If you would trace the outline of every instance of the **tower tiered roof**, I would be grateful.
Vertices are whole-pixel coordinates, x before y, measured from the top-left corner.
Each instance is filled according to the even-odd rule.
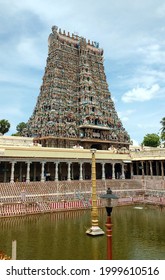
[[[109,91],[103,64],[103,49],[99,48],[99,44],[86,39],[75,34],[66,33],[54,25],[52,31],[48,39],[48,55],[43,81],[35,108],[33,113],[27,124],[27,129],[24,135],[34,137],[44,146],[65,147],[71,147],[78,143],[85,148],[95,147],[99,149],[107,149],[110,145],[127,147],[129,144],[129,137],[119,118]]]

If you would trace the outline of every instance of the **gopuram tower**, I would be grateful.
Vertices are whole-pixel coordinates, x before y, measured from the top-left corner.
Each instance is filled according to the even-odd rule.
[[[72,148],[75,144],[87,149],[93,148],[100,149],[107,149],[111,146],[116,147],[124,147],[128,148],[130,140],[128,135],[121,122],[118,116],[108,88],[103,62],[103,50],[99,48],[99,44],[95,42],[86,41],[86,39],[77,35],[63,32],[54,25],[52,31],[48,39],[48,55],[43,81],[35,108],[33,113],[27,124],[27,128],[23,135],[34,137],[42,146],[51,147],[61,147]]]

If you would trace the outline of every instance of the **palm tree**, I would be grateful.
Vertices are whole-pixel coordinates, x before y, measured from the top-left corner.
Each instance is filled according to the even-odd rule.
[[[161,130],[163,134],[164,132],[165,134],[165,117],[163,118],[162,119],[160,122],[162,126]]]
[[[162,126],[161,130],[160,128],[161,132],[161,139],[164,140],[165,140],[165,118],[164,116],[160,122]]]
[[[10,128],[10,124],[8,120],[3,119],[1,120],[0,121],[0,132],[2,135],[8,132]]]

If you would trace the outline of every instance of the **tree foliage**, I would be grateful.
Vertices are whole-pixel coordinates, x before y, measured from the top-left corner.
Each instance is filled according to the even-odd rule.
[[[26,129],[26,123],[24,122],[20,122],[22,123],[19,123],[16,127],[17,132],[21,135],[22,132],[25,127]]]
[[[3,135],[8,132],[10,128],[10,124],[8,120],[4,119],[0,120],[0,133],[4,134]]]
[[[161,132],[161,138],[164,142],[165,138],[165,117],[163,118],[162,119],[160,122],[162,126],[161,130],[160,128]]]
[[[142,144],[145,146],[156,147],[160,145],[160,139],[159,135],[158,135],[154,133],[150,134],[148,134],[145,136],[144,137]]]
[[[26,129],[26,123],[24,122],[20,122],[16,127],[17,132],[11,135],[14,136],[21,136],[22,135],[22,131],[23,131],[25,127]]]

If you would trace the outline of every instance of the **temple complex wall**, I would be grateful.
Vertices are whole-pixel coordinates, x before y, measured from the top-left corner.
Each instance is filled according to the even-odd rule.
[[[38,146],[34,142],[34,145],[24,146],[10,145],[0,145],[0,217],[6,217],[56,211],[64,211],[91,208],[92,203],[91,198],[91,188],[92,184],[91,151],[89,150],[78,148],[67,149],[63,148],[49,148]],[[140,203],[155,204],[161,207],[165,206],[165,154],[164,149],[155,149],[139,151],[141,150],[132,151],[122,150],[99,150],[95,152],[96,165],[97,206],[101,208],[100,194],[105,193],[108,186],[120,197],[119,201],[119,205]]]
[[[46,181],[77,180],[81,181],[91,179],[91,150],[79,148],[77,146],[69,149],[63,148],[52,148],[38,146],[38,143],[29,144],[25,146],[19,146],[19,138],[11,146],[5,145],[0,145],[0,182],[17,182],[15,181],[24,182],[39,181],[43,182]],[[118,150],[114,149],[106,150],[97,150],[95,155],[96,159],[96,178],[101,180],[112,179],[131,179],[135,178],[140,179],[151,179],[155,178],[164,180],[165,168],[165,148],[157,149],[130,151],[126,149],[122,149]]]

